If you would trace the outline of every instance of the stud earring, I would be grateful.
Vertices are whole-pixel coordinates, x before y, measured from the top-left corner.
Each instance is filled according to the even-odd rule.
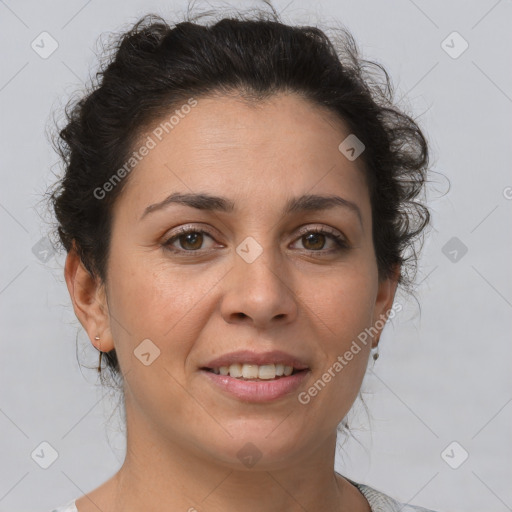
[[[378,344],[380,340],[380,335],[379,338],[375,347],[374,346],[375,351],[373,355],[374,364],[379,357],[379,346]]]

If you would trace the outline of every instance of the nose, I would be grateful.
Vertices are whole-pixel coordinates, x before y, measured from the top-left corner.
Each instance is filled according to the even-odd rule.
[[[244,322],[258,329],[263,329],[279,325],[283,325],[294,321],[298,313],[298,297],[292,285],[290,274],[284,267],[282,259],[270,249],[265,249],[253,262],[249,262],[235,253],[234,266],[223,282],[224,290],[221,308],[221,313],[224,319],[228,323]]]

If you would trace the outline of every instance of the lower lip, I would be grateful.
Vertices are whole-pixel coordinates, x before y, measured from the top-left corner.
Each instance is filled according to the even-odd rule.
[[[299,387],[309,373],[309,370],[300,371],[292,375],[274,380],[262,381],[246,381],[218,374],[205,370],[200,371],[215,385],[228,394],[241,400],[253,402],[266,402],[276,400],[293,392]]]

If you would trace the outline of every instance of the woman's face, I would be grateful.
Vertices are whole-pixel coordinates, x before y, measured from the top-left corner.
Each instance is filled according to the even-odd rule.
[[[132,432],[221,463],[242,469],[252,455],[261,467],[276,468],[316,457],[320,447],[333,441],[337,426],[352,406],[365,374],[372,338],[363,343],[357,337],[390,310],[397,281],[379,281],[372,239],[371,205],[360,159],[350,161],[337,147],[350,134],[336,118],[294,95],[281,95],[252,107],[233,97],[203,98],[162,137],[159,121],[141,137],[141,147],[150,135],[156,145],[138,162],[115,205],[107,277],[104,316],[94,312],[83,321],[92,339],[99,333],[103,350],[116,349],[124,379],[129,439]],[[269,363],[265,368],[247,366],[245,375],[273,377],[273,364],[291,360],[307,368],[295,377],[249,382],[205,370],[234,363]],[[220,201],[169,202],[164,206],[155,206],[173,194],[216,196]],[[305,201],[300,198],[309,196],[338,197],[354,205],[349,207],[340,202]],[[247,351],[238,359],[230,353]],[[179,235],[182,227],[193,233]],[[226,355],[227,361],[211,362]],[[296,207],[285,211],[292,200]]]

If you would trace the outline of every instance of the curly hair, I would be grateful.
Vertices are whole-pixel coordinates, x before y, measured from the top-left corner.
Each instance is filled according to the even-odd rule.
[[[361,155],[371,202],[374,246],[380,278],[390,277],[400,264],[399,286],[411,292],[419,254],[416,245],[430,219],[429,209],[418,198],[426,181],[429,158],[429,148],[421,129],[411,117],[394,103],[394,90],[388,74],[381,64],[363,59],[352,34],[342,26],[331,40],[322,29],[311,26],[291,26],[283,23],[274,10],[224,17],[209,25],[188,19],[170,26],[160,15],[148,14],[114,39],[89,90],[76,101],[69,101],[65,108],[66,124],[60,131],[54,145],[66,169],[50,198],[58,225],[54,235],[66,251],[76,250],[89,273],[105,282],[111,230],[111,209],[130,176],[125,178],[100,200],[95,193],[126,161],[143,129],[191,97],[236,93],[241,95],[248,101],[261,101],[283,91],[295,93],[310,102],[335,114],[366,147]],[[120,372],[115,349],[105,354],[112,375]]]

